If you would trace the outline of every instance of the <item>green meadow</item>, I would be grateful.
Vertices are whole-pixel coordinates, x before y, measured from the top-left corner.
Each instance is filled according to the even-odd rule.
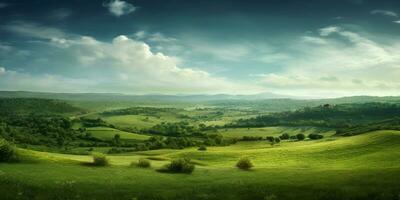
[[[190,107],[144,107],[138,106],[96,111],[62,102],[32,99],[0,100],[3,111],[0,126],[1,141],[0,146],[0,187],[1,199],[95,199],[160,200],[185,199],[204,200],[231,199],[235,200],[318,199],[384,199],[397,200],[400,194],[400,121],[397,117],[400,112],[400,107],[395,104],[341,104],[333,106],[320,106],[282,112],[221,107],[194,108]],[[250,163],[238,165],[246,159]],[[41,105],[46,105],[46,109],[38,109]]]
[[[195,199],[264,199],[268,198],[287,199],[329,199],[396,198],[398,194],[400,173],[400,131],[377,131],[358,136],[343,138],[330,137],[320,141],[284,142],[278,145],[272,146],[264,142],[243,142],[227,147],[210,147],[204,152],[199,152],[195,147],[182,150],[158,150],[109,156],[110,166],[106,167],[85,166],[83,163],[92,161],[90,156],[83,156],[49,153],[26,150],[21,150],[21,155],[24,159],[20,163],[0,164],[2,197],[6,199],[21,196],[22,199],[32,197],[39,199]],[[197,167],[193,174],[174,174],[160,173],[155,170],[172,159],[180,157],[192,158]],[[235,162],[242,156],[250,157],[255,166],[252,170],[244,171],[235,168]],[[140,158],[146,158],[150,160],[152,165],[148,170],[129,165],[132,161],[136,161]]]

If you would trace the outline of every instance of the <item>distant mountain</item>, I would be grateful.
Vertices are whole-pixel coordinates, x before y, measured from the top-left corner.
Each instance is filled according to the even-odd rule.
[[[165,95],[159,94],[137,95],[130,95],[115,93],[52,93],[38,92],[16,91],[0,91],[0,98],[34,98],[55,99],[68,100],[91,101],[204,101],[227,100],[259,100],[266,99],[289,98],[294,98],[286,95],[282,95],[271,93],[263,93],[252,95],[232,95],[224,94],[208,95],[204,94],[194,95]]]
[[[209,95],[205,94],[191,95],[165,95],[159,94],[137,95],[129,95],[117,93],[54,93],[38,92],[16,91],[0,91],[0,98],[31,98],[54,99],[73,101],[118,101],[147,102],[208,102],[214,104],[224,104],[228,103],[234,105],[234,104],[249,105],[256,104],[260,105],[290,104],[296,104],[308,106],[312,106],[322,104],[364,103],[369,102],[400,102],[400,97],[396,96],[383,97],[369,96],[358,96],[337,98],[325,99],[299,99],[299,97],[269,93],[263,93],[251,95],[237,95],[221,94]]]

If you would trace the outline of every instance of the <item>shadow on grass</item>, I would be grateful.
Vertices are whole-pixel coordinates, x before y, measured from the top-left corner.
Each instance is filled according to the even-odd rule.
[[[92,162],[81,162],[79,163],[81,166],[92,167],[108,167],[109,165],[110,164],[103,165],[99,165]]]

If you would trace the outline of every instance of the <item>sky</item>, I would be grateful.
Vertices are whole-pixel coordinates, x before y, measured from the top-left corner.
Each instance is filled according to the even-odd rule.
[[[394,96],[400,95],[400,0],[264,0],[204,0],[200,1],[178,0],[0,0],[0,90],[8,90],[52,92],[89,92],[139,94],[253,94],[266,92],[293,96],[330,97],[361,95]]]

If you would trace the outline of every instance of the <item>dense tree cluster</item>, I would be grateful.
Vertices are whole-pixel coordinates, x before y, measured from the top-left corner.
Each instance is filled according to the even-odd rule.
[[[106,116],[123,115],[142,115],[159,116],[163,113],[177,113],[181,111],[183,111],[183,109],[171,108],[150,107],[149,107],[129,107],[131,108],[119,109],[110,111],[106,111],[101,114]]]
[[[248,119],[241,119],[234,123],[227,125],[227,127],[254,127],[277,126],[309,126],[328,127],[337,129],[339,134],[342,134],[348,132],[354,132],[348,134],[356,134],[361,132],[357,130],[348,130],[351,129],[360,129],[360,127],[371,127],[375,130],[380,128],[397,127],[395,123],[389,123],[372,126],[381,121],[394,119],[400,115],[400,104],[384,103],[365,103],[363,104],[348,104],[334,105],[326,104],[312,108],[308,107],[294,111],[290,111],[278,113],[273,113]],[[363,129],[368,131],[366,128]]]
[[[187,122],[167,123],[162,122],[164,123],[158,124],[146,130],[143,130],[143,132],[151,134],[168,136],[177,137],[198,136],[205,136],[203,135],[201,127],[198,127],[191,125]]]
[[[75,107],[63,101],[47,99],[23,98],[0,98],[0,112],[2,116],[19,115],[32,115],[30,114],[41,115],[52,115],[56,114],[58,115],[69,114],[84,113],[85,111],[80,108]]]

